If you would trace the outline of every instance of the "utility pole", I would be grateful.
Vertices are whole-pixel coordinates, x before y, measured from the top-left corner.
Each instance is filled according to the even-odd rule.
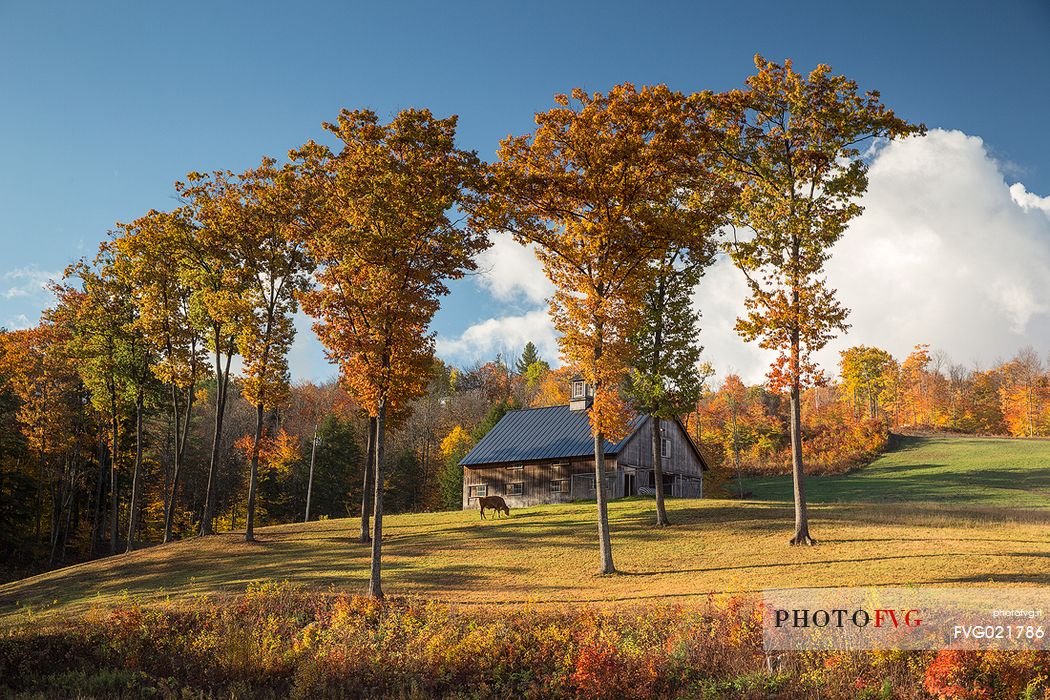
[[[317,424],[315,424],[312,441],[311,457],[310,464],[306,505],[304,522],[309,522],[310,514],[310,507],[312,491],[312,486],[317,445],[319,440],[317,436]]]

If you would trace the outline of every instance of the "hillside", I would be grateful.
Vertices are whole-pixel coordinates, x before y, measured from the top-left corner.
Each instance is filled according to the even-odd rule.
[[[597,577],[593,502],[515,510],[508,519],[480,521],[476,511],[391,516],[385,520],[384,587],[388,595],[426,596],[463,603],[559,602],[664,599],[691,601],[709,592],[756,591],[772,587],[914,583],[954,585],[983,582],[1050,585],[1050,494],[1050,442],[978,441],[949,438],[913,438],[866,469],[843,477],[811,479],[812,530],[821,544],[814,548],[788,548],[792,517],[790,503],[779,501],[789,491],[787,479],[764,480],[753,487],[760,500],[670,500],[668,509],[675,527],[657,531],[651,524],[653,502],[641,498],[616,501],[610,507],[615,559],[622,575]],[[27,605],[48,614],[82,611],[129,594],[147,601],[174,601],[205,592],[240,592],[250,580],[293,580],[309,588],[364,591],[368,568],[368,548],[352,539],[357,524],[349,519],[260,528],[257,543],[247,545],[237,533],[184,541],[67,568],[0,586],[0,613],[9,622],[26,614],[16,608]]]
[[[948,436],[893,436],[891,450],[866,467],[846,475],[812,479],[807,482],[809,498],[815,502],[887,502],[902,503],[931,502],[964,506],[1050,509],[1050,441]],[[790,478],[745,479],[745,489],[753,493],[754,498],[765,500],[790,500],[792,495]]]

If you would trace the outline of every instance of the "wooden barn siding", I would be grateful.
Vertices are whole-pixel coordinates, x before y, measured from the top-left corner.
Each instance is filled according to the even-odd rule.
[[[665,474],[678,475],[700,480],[696,482],[675,479],[673,483],[672,495],[678,497],[697,498],[702,496],[702,465],[689,443],[689,439],[676,421],[670,420],[662,420],[663,436],[669,438],[672,444],[670,458],[662,458],[661,466]],[[633,434],[618,455],[618,460],[624,468],[636,468],[636,486],[645,486],[648,482],[648,474],[652,469],[651,426],[648,418],[640,429]]]
[[[689,440],[677,422],[672,420],[661,420],[664,431],[663,436],[669,438],[672,443],[671,458],[661,458],[663,471],[697,477],[702,476],[702,465],[690,445]],[[649,419],[641,428],[633,434],[618,456],[618,460],[625,466],[636,466],[648,470],[652,470],[651,439],[651,430]]]
[[[504,498],[510,508],[596,498],[593,488],[581,491],[578,479],[573,479],[573,475],[594,474],[594,461],[566,460],[558,462],[525,463],[521,470],[507,468],[508,464],[464,468],[463,509],[477,509],[477,499],[469,495],[471,486],[484,484],[488,486],[488,496],[498,495]],[[609,498],[623,497],[623,485],[622,470],[617,469],[615,459],[606,459],[607,478],[613,477]],[[514,482],[523,482],[523,493],[520,497],[507,495],[507,485]],[[550,491],[550,482],[555,479],[567,481],[566,490],[560,493]]]

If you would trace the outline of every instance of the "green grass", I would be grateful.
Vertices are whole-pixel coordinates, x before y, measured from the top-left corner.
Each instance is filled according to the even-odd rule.
[[[1050,509],[1050,441],[960,437],[952,436],[894,436],[892,449],[868,466],[845,475],[807,479],[807,499],[816,503],[912,503],[921,502],[989,507]],[[751,490],[753,499],[787,501],[792,499],[791,478],[773,477],[757,479],[745,479],[745,492]]]
[[[388,595],[423,596],[467,604],[611,602],[660,599],[690,602],[713,592],[755,592],[763,589],[820,585],[977,584],[1050,585],[1050,443],[955,438],[910,438],[870,467],[845,476],[810,479],[812,534],[821,542],[814,548],[789,548],[792,518],[789,478],[752,481],[755,500],[670,500],[671,528],[654,528],[652,500],[627,498],[609,506],[618,576],[598,576],[594,503],[516,509],[508,519],[480,521],[476,511],[389,516],[385,519],[384,588]],[[251,545],[238,532],[184,541],[70,567],[0,586],[0,620],[26,620],[26,606],[49,617],[79,612],[132,595],[147,602],[180,601],[201,593],[241,592],[250,580],[293,580],[311,589],[364,592],[368,573],[368,547],[355,541],[355,520],[335,520],[262,528]]]

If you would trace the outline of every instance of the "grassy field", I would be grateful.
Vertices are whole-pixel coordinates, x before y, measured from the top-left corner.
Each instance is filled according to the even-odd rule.
[[[806,483],[809,500],[825,503],[906,503],[927,502],[962,506],[1050,509],[1050,441],[960,437],[954,436],[893,436],[890,451],[870,465],[846,475],[811,479]],[[782,478],[745,479],[745,491],[751,491],[756,500],[792,500],[791,480]]]
[[[810,479],[812,531],[821,544],[812,548],[789,548],[792,517],[788,479],[768,479],[749,483],[756,500],[669,500],[673,528],[654,529],[652,500],[627,498],[609,506],[618,576],[598,576],[594,503],[515,509],[509,519],[480,521],[476,511],[389,516],[385,521],[384,588],[388,595],[424,596],[468,604],[599,602],[664,599],[686,602],[713,592],[753,592],[768,588],[826,585],[975,584],[1050,585],[1050,443],[913,437],[869,467],[846,476]],[[185,599],[199,593],[242,591],[248,582],[269,579],[295,581],[313,589],[364,592],[368,570],[368,548],[352,539],[357,525],[348,519],[261,528],[257,543],[247,544],[237,532],[185,541],[71,567],[0,586],[0,617],[9,622],[26,617],[25,606],[44,616],[78,612],[131,595],[149,602]]]

